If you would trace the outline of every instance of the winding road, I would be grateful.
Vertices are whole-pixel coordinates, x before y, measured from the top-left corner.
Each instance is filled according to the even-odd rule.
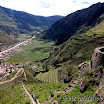
[[[0,82],[0,85],[11,82],[12,81],[17,78],[23,74],[24,70],[23,68],[20,68],[13,78],[11,78],[11,79],[6,81]],[[21,72],[19,71],[22,71],[20,75],[19,73]],[[18,75],[18,74],[19,74],[19,75]]]

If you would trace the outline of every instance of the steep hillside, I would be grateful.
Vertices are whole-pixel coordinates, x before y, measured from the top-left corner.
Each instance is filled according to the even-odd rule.
[[[6,8],[0,6],[0,29],[8,34],[18,35],[16,34],[21,33],[28,33],[32,32],[36,33],[44,30],[49,28],[51,25],[63,17],[61,16],[54,16],[50,17],[36,16],[31,14],[25,13],[27,12],[22,12],[13,10]]]
[[[56,48],[54,52],[44,63],[44,67],[49,68],[51,66],[56,66],[56,67],[60,65],[77,65],[84,61],[89,60],[91,59],[93,52],[95,48],[100,46],[104,46],[104,14],[103,14],[99,17],[98,21],[101,20],[103,21],[86,32],[81,34],[74,35],[68,40],[61,45],[57,48]]]
[[[9,47],[7,46],[12,45],[16,43],[18,41],[16,39],[11,36],[10,36],[5,33],[1,31],[0,32],[0,50],[1,52],[1,48],[5,46]]]
[[[51,39],[56,41],[56,44],[60,44],[67,40],[68,39],[74,34],[79,34],[75,32],[79,31],[79,33],[81,33],[85,32],[103,20],[101,19],[100,18],[98,22],[98,18],[104,13],[104,3],[98,3],[96,4],[95,4],[88,8],[81,10],[79,10],[63,18],[59,21],[57,22],[53,25],[52,26],[51,28],[44,32],[43,31],[42,37],[45,39]]]
[[[4,45],[8,46],[13,44],[17,42],[17,40],[10,36],[1,31],[0,32],[0,48],[3,44]]]

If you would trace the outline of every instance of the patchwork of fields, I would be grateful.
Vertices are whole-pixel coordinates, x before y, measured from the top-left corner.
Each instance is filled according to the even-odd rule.
[[[51,51],[52,53],[55,47],[54,44],[55,43],[51,41],[51,42],[47,40],[43,41],[43,40],[36,39],[34,40],[33,40],[24,46],[21,46],[18,51],[13,54],[10,58],[11,59],[6,62],[7,63],[17,63],[24,62],[22,63],[27,62],[31,62],[38,61],[45,58],[49,57]]]

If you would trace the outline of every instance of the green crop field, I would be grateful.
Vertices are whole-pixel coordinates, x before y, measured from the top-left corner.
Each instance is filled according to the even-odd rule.
[[[39,80],[40,81],[48,83],[59,83],[58,76],[58,69],[53,69],[55,70],[50,70],[50,71],[43,73],[39,73],[35,78]]]
[[[43,40],[36,39],[34,40],[33,40],[26,45],[20,47],[21,51],[18,51],[14,53],[13,54],[10,58],[11,59],[6,62],[7,63],[12,63],[27,62],[32,62],[36,61],[49,57],[51,51],[52,53],[55,47],[54,44],[54,42],[50,41],[52,42],[46,41],[48,40],[43,41]]]
[[[49,99],[47,98],[53,94],[53,91],[63,91],[64,89],[68,84],[59,83],[57,84],[41,83],[37,82],[39,83],[27,82],[25,82],[25,84],[31,91],[34,95],[34,96],[38,98],[39,102],[41,103],[47,99]]]
[[[31,37],[30,35],[24,34],[19,34],[17,38],[19,40],[25,40]]]

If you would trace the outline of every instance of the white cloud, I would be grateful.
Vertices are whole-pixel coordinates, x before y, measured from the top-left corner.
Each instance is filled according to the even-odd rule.
[[[5,7],[17,10],[23,11],[36,15],[50,16],[51,15],[66,15],[71,13],[77,10],[78,10],[88,7],[92,4],[99,2],[104,2],[104,0],[1,0],[0,3],[0,5]]]

